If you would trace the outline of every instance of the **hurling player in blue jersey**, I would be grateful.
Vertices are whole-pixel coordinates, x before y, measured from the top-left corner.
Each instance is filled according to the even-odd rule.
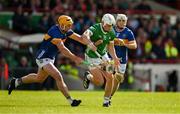
[[[71,30],[73,23],[73,19],[72,21],[71,17],[65,15],[61,15],[58,19],[58,23],[50,28],[47,33],[47,34],[44,35],[44,39],[41,44],[39,50],[37,51],[36,58],[36,62],[39,68],[37,73],[31,73],[21,78],[16,79],[12,79],[9,85],[8,90],[9,93],[7,94],[11,94],[12,90],[16,88],[18,86],[23,84],[34,83],[41,83],[45,81],[45,80],[49,75],[53,77],[55,80],[58,88],[68,100],[71,106],[78,106],[81,102],[81,100],[72,99],[68,91],[68,89],[64,81],[63,80],[61,73],[58,70],[54,65],[55,56],[57,55],[59,51],[64,55],[74,61],[78,64],[82,63],[83,60],[72,53],[65,47],[63,42],[67,39],[67,37],[75,40],[86,45],[94,51],[96,51],[96,47],[94,45],[89,39],[81,38],[81,36],[75,33]]]
[[[116,26],[114,28],[115,34],[116,32],[116,37],[114,41],[115,48],[116,52],[117,55],[120,60],[120,65],[118,69],[117,68],[117,73],[113,76],[115,76],[114,81],[114,85],[112,93],[112,97],[114,95],[115,91],[119,88],[119,84],[123,82],[124,78],[124,74],[126,70],[126,66],[128,61],[128,49],[136,49],[137,47],[136,41],[133,33],[127,26],[126,28],[127,20],[127,16],[123,14],[118,14],[116,18]]]

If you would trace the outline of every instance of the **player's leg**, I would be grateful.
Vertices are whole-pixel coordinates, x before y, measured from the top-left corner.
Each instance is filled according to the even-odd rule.
[[[37,75],[36,73],[31,73],[21,78],[16,79],[12,79],[10,82],[8,89],[8,94],[11,94],[12,90],[16,88],[18,86],[24,83],[24,84],[33,83],[38,82],[36,83],[41,83],[47,78],[48,74],[44,71],[42,69],[44,65],[45,67],[45,65],[50,63],[51,61],[52,63],[55,61],[47,58],[46,59],[42,59],[40,60],[36,59],[36,62],[39,68],[38,71]]]
[[[41,67],[40,69],[39,67],[38,72],[37,74],[33,73],[29,74],[28,75],[21,78],[20,79],[22,80],[22,84],[35,83],[43,83],[46,79],[48,76],[48,75]]]
[[[124,80],[124,74],[126,70],[126,64],[120,64],[120,66],[118,72],[119,73],[114,74],[114,84],[111,96],[113,96],[116,91],[119,87],[120,83],[122,83]]]
[[[49,75],[55,79],[58,89],[62,91],[60,92],[64,93],[62,94],[67,97],[68,96],[69,96],[68,90],[66,84],[64,82],[61,74],[55,66],[51,63],[48,64],[43,67],[43,68]]]
[[[49,75],[55,79],[58,89],[60,90],[67,99],[71,105],[72,106],[78,106],[81,102],[81,100],[73,100],[70,95],[68,91],[68,89],[65,83],[61,74],[58,70],[54,65],[53,63],[50,63],[44,66],[43,67],[44,71],[46,71]]]
[[[102,76],[101,77],[102,73],[101,75],[101,70],[102,69],[98,68],[99,63],[100,65],[102,61],[100,58],[91,58],[86,55],[85,56],[86,61],[87,61],[95,66],[89,66],[89,71],[86,71],[84,75],[83,84],[84,88],[87,89],[88,89],[90,81],[94,84],[97,85],[102,85],[104,82],[104,80]]]
[[[104,83],[104,79],[102,74],[102,70],[99,68],[94,68],[96,69],[91,69],[90,72],[92,75],[91,79],[90,77],[91,83],[92,81],[94,85],[95,84],[97,86],[102,86]]]
[[[104,76],[106,80],[105,91],[105,95],[103,96],[107,97],[111,96],[112,91],[114,83],[114,78],[112,74],[113,73],[110,73],[104,72],[103,75]]]
[[[113,87],[113,82],[114,84],[113,77],[112,73],[108,73],[104,71],[101,69],[97,68],[93,68],[92,70],[91,68],[89,73],[86,73],[88,74],[84,77],[88,79],[86,80],[89,80],[94,84],[97,86],[103,85],[104,83],[104,77],[106,80],[105,89],[104,100],[103,105],[104,107],[108,107],[110,105],[109,102],[110,104],[110,99]],[[86,87],[85,84],[84,87]]]
[[[120,83],[122,83],[124,79],[122,78],[124,78],[124,74],[122,73],[116,73],[118,74],[114,74],[114,83],[113,90],[111,96],[113,96],[116,91],[117,90],[118,90]]]
[[[103,74],[103,75],[106,80],[105,89],[104,100],[103,105],[104,107],[108,107],[110,104],[110,100],[113,88],[114,84],[114,78],[112,73],[109,73],[104,71]]]
[[[44,82],[44,81],[48,76],[48,74],[44,71],[42,69],[38,69],[38,73],[37,74],[35,73],[31,73],[27,75],[22,77],[23,78],[12,79],[10,82],[8,89],[8,94],[11,94],[12,90],[19,86],[23,84],[34,83],[40,83]]]
[[[98,86],[100,86],[104,84],[104,79],[102,75],[102,70],[99,68],[91,68],[90,70],[85,72],[84,76],[83,85],[85,89],[88,89],[90,81],[95,85]]]

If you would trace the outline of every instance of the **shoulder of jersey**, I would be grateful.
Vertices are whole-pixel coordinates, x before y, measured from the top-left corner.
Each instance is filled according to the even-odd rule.
[[[52,25],[54,26],[51,26],[49,30],[51,31],[54,30],[52,31],[57,30],[58,30],[58,26],[56,25]]]
[[[100,23],[97,23],[92,26],[96,27],[100,26]]]
[[[129,32],[132,32],[132,30],[127,27],[126,26],[126,30]]]

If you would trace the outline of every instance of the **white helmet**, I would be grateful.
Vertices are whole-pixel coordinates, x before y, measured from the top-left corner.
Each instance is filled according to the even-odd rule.
[[[113,15],[106,13],[108,14],[105,14],[102,18],[102,22],[105,24],[111,25],[115,25],[115,19]]]
[[[125,14],[117,14],[116,21],[121,20],[126,20],[126,22],[128,18],[127,17]]]
[[[124,23],[126,27],[127,22],[127,18],[128,19],[126,15],[124,14],[117,14],[116,21],[117,22],[119,20],[125,20],[125,23]]]

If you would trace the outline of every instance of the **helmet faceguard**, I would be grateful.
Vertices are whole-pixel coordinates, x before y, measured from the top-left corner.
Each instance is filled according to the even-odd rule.
[[[113,15],[109,14],[105,14],[102,18],[102,22],[104,23],[105,26],[105,24],[112,25],[112,26],[115,25],[115,20]]]
[[[117,14],[116,20],[116,24],[118,21],[123,21],[120,23],[122,23],[121,27],[123,24],[124,28],[127,24],[127,19],[128,19],[126,15],[124,14]]]

